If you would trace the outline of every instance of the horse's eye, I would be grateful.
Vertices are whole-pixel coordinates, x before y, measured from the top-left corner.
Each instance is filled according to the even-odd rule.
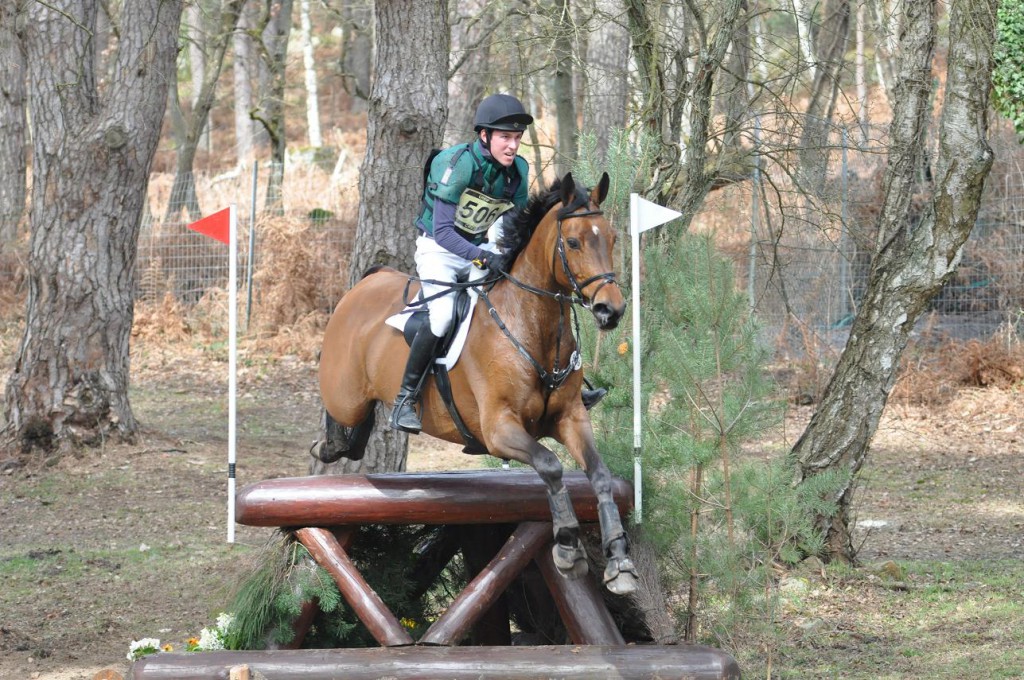
[[[568,247],[575,250],[579,250],[581,246],[579,241],[575,238],[568,238],[566,241]]]

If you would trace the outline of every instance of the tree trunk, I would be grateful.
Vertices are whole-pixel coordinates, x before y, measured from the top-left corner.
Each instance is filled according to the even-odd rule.
[[[449,26],[444,3],[423,3],[416,0],[378,0],[375,5],[377,60],[369,104],[366,153],[360,171],[360,209],[350,268],[350,284],[358,281],[366,269],[375,264],[387,265],[406,272],[414,272],[415,231],[412,222],[421,200],[423,162],[431,148],[440,144],[445,126],[446,114]],[[404,470],[408,435],[388,429],[390,408],[377,405],[376,428],[367,444],[365,457],[356,465],[344,460],[330,465],[315,464],[312,471],[332,473],[338,470],[376,472]]]
[[[815,5],[806,0],[792,0],[793,12],[795,18],[798,37],[798,59],[797,70],[799,74],[806,66],[813,81],[816,77],[815,52],[813,48],[812,37],[813,14]]]
[[[868,99],[866,73],[865,34],[865,0],[857,0],[855,39],[855,82],[858,106],[858,126],[860,130],[859,142],[862,146],[868,143]]]
[[[191,112],[186,112],[181,109],[176,86],[171,95],[172,113],[179,125],[171,125],[176,137],[177,151],[177,160],[175,177],[164,222],[174,222],[183,209],[187,210],[190,220],[196,220],[202,216],[195,189],[194,172],[194,160],[215,99],[216,87],[222,70],[224,56],[238,20],[243,0],[225,0],[211,21],[206,21],[209,30],[200,30],[196,25],[191,28],[195,39],[201,34],[205,48],[201,59],[193,59],[192,67],[197,70],[202,63],[202,72],[192,76],[193,95]]]
[[[188,57],[190,81],[190,104],[194,111],[200,99],[206,68],[207,54],[209,37],[206,27],[210,22],[206,15],[206,10],[198,0],[190,4],[185,11],[188,23]],[[200,134],[197,141],[197,145],[208,148],[209,144],[207,116],[201,120]]]
[[[0,245],[11,243],[18,236],[18,227],[25,210],[26,190],[26,165],[25,67],[18,25],[24,18],[24,0],[6,0],[0,4]]]
[[[741,16],[744,0],[725,0],[719,8],[718,27],[708,42],[700,47],[698,61],[693,70],[694,75],[690,91],[691,112],[690,117],[691,125],[685,135],[686,159],[683,168],[668,168],[663,175],[664,195],[660,201],[674,206],[683,213],[683,228],[686,228],[709,192],[716,176],[716,169],[710,166],[708,159],[709,142],[712,132],[712,97],[716,76],[721,72],[727,50]]]
[[[596,162],[605,163],[612,131],[625,129],[627,120],[628,90],[629,32],[616,18],[623,12],[623,3],[619,0],[596,0],[598,29],[589,35],[586,63],[588,71],[586,100],[583,129],[596,136]]]
[[[895,2],[893,7],[889,7],[885,0],[864,0],[870,3],[876,30],[875,60],[876,72],[883,91],[891,104],[892,100],[896,68],[893,55],[896,54],[903,12],[901,2]]]
[[[577,159],[577,120],[574,94],[573,59],[574,49],[573,45],[574,27],[568,0],[558,0],[553,9],[554,38],[553,45],[555,59],[552,85],[556,110],[557,132],[557,152],[555,160],[555,175],[561,177],[572,169],[572,165]]]
[[[451,34],[452,38],[451,52],[455,62],[448,84],[448,119],[443,143],[447,145],[458,143],[472,138],[475,108],[485,95],[485,74],[490,71],[490,36],[496,27],[503,23],[496,18],[492,3],[481,0],[471,0],[467,2],[455,3],[452,9],[455,14],[456,25],[452,26]]]
[[[373,48],[374,44],[373,33],[373,3],[364,0],[360,2],[345,2],[341,10],[343,19],[342,38],[341,71],[343,75],[343,83],[349,95],[349,112],[354,113],[366,112],[370,88],[371,73],[373,69]]]
[[[625,0],[633,61],[638,71],[640,92],[640,107],[638,118],[643,128],[652,135],[666,143],[668,139],[667,130],[667,103],[665,93],[665,74],[657,48],[658,40],[655,24],[648,12],[648,3],[644,0]]]
[[[140,220],[151,162],[159,140],[168,82],[174,79],[181,5],[179,0],[134,0],[123,8],[112,80],[101,97],[96,85],[93,37],[96,21],[96,3],[88,0],[65,0],[55,3],[30,3],[25,30],[26,61],[32,114],[33,182],[30,218],[32,237],[28,268],[29,291],[25,330],[4,395],[9,432],[23,451],[99,443],[110,437],[131,439],[138,428],[128,400],[129,344],[136,279],[135,264]]]
[[[929,112],[932,56],[936,30],[936,0],[906,1],[891,135],[890,160],[885,179],[885,195],[879,218],[879,235],[865,298],[855,319],[850,337],[818,409],[792,451],[800,462],[803,482],[829,471],[841,472],[843,481],[829,498],[838,504],[835,515],[817,517],[821,529],[825,532],[829,557],[852,562],[856,555],[850,538],[849,517],[858,473],[863,467],[911,331],[925,307],[956,270],[977,215],[984,184],[994,156],[987,142],[987,114],[997,0],[954,0],[950,12],[946,90],[939,132],[939,153],[936,162],[936,183],[917,220],[910,200],[917,187],[914,180],[924,152],[923,143]]]
[[[828,169],[829,151],[829,136],[844,63],[850,23],[850,0],[830,0],[825,7],[825,17],[816,37],[817,55],[817,64],[811,90],[811,96],[804,116],[800,155],[800,172],[805,190],[819,196],[824,189]]]
[[[254,151],[255,141],[253,123],[250,113],[254,106],[252,82],[254,55],[252,36],[248,32],[257,24],[254,16],[255,2],[249,0],[243,3],[239,19],[238,29],[232,36],[233,57],[234,124],[235,132],[237,161],[239,168],[246,167],[255,162]]]
[[[310,14],[309,0],[301,0],[300,5],[301,38],[303,54],[304,80],[306,92],[307,131],[309,145],[317,149],[323,145],[321,133],[317,88],[316,64],[314,55]]]
[[[751,19],[746,0],[742,0],[739,9],[740,13],[727,57],[728,65],[724,70],[722,82],[718,98],[722,100],[721,107],[725,115],[725,123],[722,135],[720,158],[735,150],[742,150],[740,135],[744,132],[748,117],[750,97],[746,85],[750,81],[751,43]]]
[[[265,209],[273,214],[283,214],[283,183],[286,145],[284,100],[285,92],[285,70],[288,44],[291,33],[293,0],[267,0],[268,5],[261,19],[260,35],[261,67],[261,100],[255,117],[271,142],[271,167],[266,190]]]

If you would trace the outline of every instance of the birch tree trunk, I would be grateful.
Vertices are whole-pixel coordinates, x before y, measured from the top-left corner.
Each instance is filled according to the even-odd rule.
[[[25,210],[26,192],[26,159],[25,66],[18,26],[25,20],[25,9],[24,0],[0,2],[0,246],[14,241],[18,234],[18,227]]]
[[[304,79],[306,94],[307,129],[309,145],[314,148],[318,148],[323,145],[321,131],[318,103],[316,65],[315,61],[310,16],[309,0],[300,0],[300,14],[301,36],[303,55]]]
[[[423,162],[431,148],[440,144],[445,126],[449,45],[448,15],[444,3],[425,3],[414,0],[377,0],[375,6],[376,66],[370,95],[366,151],[360,173],[360,209],[350,268],[352,284],[371,266],[379,264],[414,273],[415,230],[411,224],[421,199]],[[377,405],[376,428],[367,443],[365,457],[360,461],[341,460],[327,466],[314,459],[312,473],[401,471],[405,468],[408,435],[388,427],[390,407]]]
[[[251,0],[244,0],[242,4],[237,29],[232,36],[233,66],[234,118],[237,163],[240,169],[255,162],[254,153],[255,140],[253,122],[250,113],[254,106],[252,82],[254,59],[253,40],[249,32],[256,24],[254,15],[255,3]]]
[[[795,18],[798,37],[798,72],[802,72],[806,65],[812,82],[816,77],[816,53],[813,46],[813,4],[809,5],[809,0],[792,0],[793,13]]]
[[[939,152],[935,164],[935,181],[919,220],[910,219],[911,196],[922,188],[914,182],[924,154],[923,141],[930,112],[931,71],[936,30],[936,0],[907,0],[895,89],[889,165],[886,172],[876,247],[865,297],[853,324],[851,334],[816,413],[794,447],[804,481],[828,471],[840,471],[846,479],[831,497],[839,508],[833,516],[818,516],[831,559],[851,561],[856,557],[850,537],[849,521],[855,486],[892,387],[910,333],[927,304],[955,272],[976,218],[984,185],[994,157],[987,141],[987,121],[997,0],[954,0],[950,5],[946,87],[939,129]]]
[[[850,0],[829,0],[824,9],[825,16],[817,34],[817,64],[811,90],[811,96],[804,116],[800,155],[800,170],[805,190],[819,195],[824,188],[827,175],[829,155],[829,136],[844,63],[849,31]]]
[[[855,47],[855,82],[858,106],[858,125],[860,129],[860,145],[866,145],[868,138],[868,94],[866,76],[865,31],[865,0],[857,0]]]
[[[724,0],[718,7],[717,27],[713,35],[701,37],[706,41],[699,46],[697,61],[693,69],[693,78],[689,85],[690,121],[689,129],[684,131],[685,143],[685,164],[681,167],[663,165],[660,174],[656,179],[662,191],[661,201],[673,205],[683,213],[683,228],[685,229],[712,187],[717,177],[717,168],[709,163],[709,143],[712,133],[712,96],[716,78],[721,72],[728,48],[743,14],[744,0]]]
[[[64,449],[76,444],[97,445],[110,438],[131,440],[138,427],[128,400],[129,344],[136,280],[135,267],[140,220],[152,158],[158,145],[168,83],[174,79],[181,0],[134,0],[123,7],[111,81],[102,92],[97,88],[93,42],[97,16],[96,0],[56,0],[29,3],[24,36],[33,143],[33,174],[26,327],[5,392],[5,410],[12,444],[23,451]]]
[[[217,20],[207,15],[207,10],[199,0],[192,0],[192,4],[188,5],[185,13],[188,23],[188,57],[190,81],[190,105],[194,111],[199,103],[206,69],[206,56],[208,47],[207,43],[210,37],[206,27]],[[209,149],[209,142],[207,118],[201,120],[200,134],[197,140],[197,146]]]

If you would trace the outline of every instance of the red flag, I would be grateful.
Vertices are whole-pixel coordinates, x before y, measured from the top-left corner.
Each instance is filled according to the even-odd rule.
[[[230,244],[230,207],[212,214],[188,225],[188,228],[206,236],[213,238],[226,244]]]

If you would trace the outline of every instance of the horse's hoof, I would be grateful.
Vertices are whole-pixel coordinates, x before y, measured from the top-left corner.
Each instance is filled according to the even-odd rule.
[[[347,451],[339,447],[330,447],[326,441],[318,440],[313,445],[310,450],[310,455],[316,458],[325,464],[331,464],[341,459]]]
[[[626,595],[637,591],[639,581],[632,561],[628,558],[614,558],[609,560],[604,573],[604,582],[609,591],[618,595]]]
[[[555,543],[552,549],[553,562],[563,577],[574,580],[586,575],[589,569],[585,554],[582,548],[578,546],[574,548]]]

